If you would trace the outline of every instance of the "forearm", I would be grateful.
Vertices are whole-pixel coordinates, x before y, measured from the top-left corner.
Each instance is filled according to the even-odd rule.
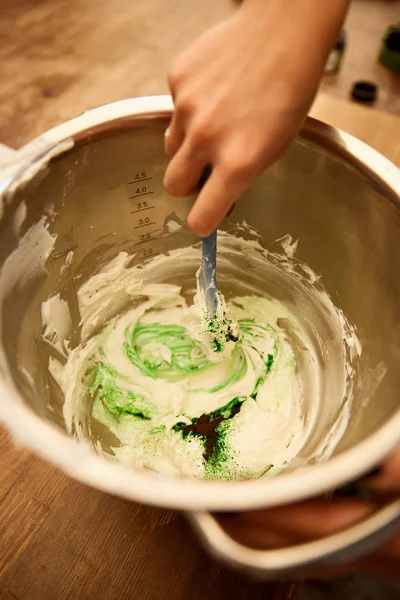
[[[329,52],[342,26],[351,0],[243,0],[242,8],[247,11],[251,11],[261,24],[264,18],[277,24],[277,34],[280,28],[284,31],[292,31],[295,37],[304,33],[311,37],[317,42],[320,49]],[[286,44],[291,40],[285,40]]]
[[[267,33],[263,41],[264,47],[261,55],[268,55],[271,39],[276,55],[281,49],[283,72],[291,76],[293,83],[299,78],[311,85],[313,80],[317,84],[323,72],[327,58],[340,32],[351,0],[244,0],[240,10],[261,29]],[[274,35],[270,36],[273,29]]]

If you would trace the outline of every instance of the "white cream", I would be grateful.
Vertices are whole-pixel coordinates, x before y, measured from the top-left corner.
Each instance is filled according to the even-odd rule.
[[[195,269],[200,261],[200,247],[181,248],[155,258],[144,265],[128,266],[132,258],[123,252],[78,289],[82,343],[70,352],[65,367],[52,357],[49,368],[65,394],[64,416],[69,430],[82,439],[90,438],[98,421],[106,426],[119,441],[112,443],[112,451],[118,459],[132,466],[150,469],[166,474],[224,478],[257,477],[283,469],[292,462],[298,466],[313,458],[324,459],[331,453],[342,435],[348,421],[352,395],[353,362],[361,350],[356,334],[341,312],[336,309],[311,269],[293,258],[296,247],[286,235],[282,242],[285,253],[268,254],[256,240],[244,240],[222,232],[219,236],[219,279],[221,287],[227,294],[228,317],[239,322],[249,317],[259,323],[271,325],[273,329],[258,342],[240,333],[240,343],[248,368],[241,377],[218,390],[210,392],[228,372],[236,372],[232,361],[234,342],[230,342],[229,351],[212,356],[213,360],[204,372],[196,370],[178,378],[150,378],[129,361],[122,345],[126,329],[140,323],[146,327],[154,323],[181,325],[189,334],[209,359],[209,336],[205,336],[193,307],[188,307],[195,293],[190,287]],[[90,365],[99,360],[100,351],[102,361],[119,371],[113,381],[125,392],[140,398],[150,417],[145,419],[126,414],[116,415],[111,412],[97,390],[91,415],[92,400],[87,392],[87,375]],[[206,461],[204,439],[193,431],[185,437],[184,427],[204,414],[213,413],[236,397],[244,398],[238,413],[225,420],[224,444],[228,447],[222,463],[211,454]],[[171,352],[166,345],[153,340],[144,351],[164,363],[172,360]],[[251,398],[264,364],[262,359],[273,353],[275,343],[279,348],[271,370],[257,390],[256,399]],[[51,332],[52,303],[61,307],[51,298],[44,308],[47,340],[56,332],[57,344],[60,340],[60,328]],[[182,279],[183,289],[168,280],[176,279],[175,273]],[[101,451],[99,438],[92,443]],[[328,346],[323,342],[325,338],[331,340]],[[157,432],[154,427],[165,428]]]
[[[123,348],[124,332],[139,322],[144,325],[152,323],[185,325],[189,310],[181,296],[179,287],[166,284],[154,284],[136,289],[137,299],[147,295],[148,300],[111,321],[104,331],[70,353],[60,378],[59,367],[53,363],[53,376],[59,380],[66,399],[65,416],[68,423],[78,429],[82,403],[87,405],[89,401],[85,376],[93,359],[112,365],[118,371],[117,386],[138,396],[145,396],[150,406],[151,419],[145,420],[125,414],[117,419],[108,411],[105,402],[94,400],[94,415],[119,438],[124,450],[113,449],[117,456],[129,457],[130,464],[159,470],[180,471],[193,476],[203,477],[207,475],[207,463],[204,459],[204,442],[192,435],[185,441],[180,433],[170,429],[179,423],[190,424],[192,419],[217,410],[238,397],[244,400],[239,414],[230,421],[228,440],[231,450],[223,466],[216,470],[226,477],[259,476],[272,465],[280,469],[297,454],[303,443],[304,429],[302,419],[301,387],[296,375],[294,356],[281,331],[267,332],[259,339],[242,335],[240,353],[235,359],[225,354],[218,360],[216,356],[206,369],[185,373],[176,381],[163,378],[153,379],[130,363]],[[229,313],[236,320],[247,319],[250,315],[262,323],[276,323],[277,318],[290,315],[271,301],[255,297],[242,297],[229,304]],[[276,362],[258,390],[256,402],[250,397],[265,369],[263,358],[274,354],[274,343],[279,347]],[[158,348],[156,339],[149,351],[167,362],[172,362],[165,345]],[[237,380],[225,386],[221,383],[232,378],[244,360],[247,371]],[[166,428],[162,434],[151,434],[153,429],[162,426]]]

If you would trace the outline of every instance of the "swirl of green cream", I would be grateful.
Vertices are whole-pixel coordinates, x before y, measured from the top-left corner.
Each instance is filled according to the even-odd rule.
[[[194,371],[198,371],[208,366],[209,362],[203,349],[200,344],[188,335],[185,327],[180,325],[153,323],[144,324],[139,321],[132,326],[128,326],[125,331],[124,351],[129,361],[145,375],[153,379],[161,378],[170,381],[178,380]]]
[[[123,387],[118,383],[119,374],[113,366],[97,361],[88,367],[84,379],[85,384],[91,397],[101,401],[112,416],[117,418],[123,415],[129,415],[144,419],[151,419],[151,414],[152,404],[142,395],[136,394],[130,390]]]
[[[225,339],[230,344],[229,351],[220,352],[218,344],[211,344],[214,332],[210,330],[200,336],[192,321],[186,322],[183,309],[169,308],[165,312],[150,307],[138,314],[134,309],[110,324],[96,336],[92,352],[87,354],[86,365],[82,382],[85,396],[92,401],[91,410],[93,417],[111,430],[121,441],[121,449],[114,448],[115,455],[125,462],[130,455],[135,462],[139,456],[143,464],[155,469],[174,468],[183,469],[207,478],[225,478],[254,476],[248,466],[250,455],[246,459],[236,447],[236,439],[241,439],[243,425],[259,428],[256,435],[263,437],[263,427],[257,415],[254,421],[249,421],[250,410],[254,415],[269,403],[267,389],[275,390],[274,384],[267,381],[276,378],[277,369],[287,368],[289,383],[294,369],[293,356],[285,345],[281,333],[262,318],[263,300],[245,299],[246,307],[231,305],[237,325],[237,340]],[[260,456],[255,474],[269,468]],[[276,392],[272,392],[271,403]]]
[[[247,359],[241,342],[236,344],[229,357],[217,363],[208,360],[204,349],[198,341],[193,339],[182,325],[156,323],[144,323],[138,321],[133,325],[126,327],[122,344],[124,353],[129,362],[144,376],[155,380],[160,379],[170,383],[188,380],[188,388],[192,393],[205,392],[212,394],[228,388],[245,377],[247,369]],[[89,393],[92,398],[101,400],[107,410],[116,418],[127,415],[143,419],[150,419],[153,405],[146,397],[146,392],[136,393],[124,386],[124,381],[129,383],[129,379],[120,374],[111,364],[104,362],[105,352],[101,349],[97,358],[91,361],[85,375],[85,384]],[[261,371],[253,389],[249,395],[254,400],[257,396],[257,392],[271,369],[277,350],[277,341],[274,346],[274,354],[268,354],[266,360],[263,355],[263,341],[266,334],[274,335],[274,331],[270,326],[257,323],[252,319],[243,319],[238,322],[244,343],[254,350],[261,363]],[[202,374],[202,385],[198,385],[198,377],[193,381],[193,374]],[[206,383],[209,379],[214,382],[211,386]],[[196,424],[196,418],[191,421]]]

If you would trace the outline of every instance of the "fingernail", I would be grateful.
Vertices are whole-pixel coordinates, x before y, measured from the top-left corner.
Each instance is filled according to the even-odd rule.
[[[167,128],[164,134],[165,139],[166,138],[169,137],[170,133],[170,129],[168,128]]]

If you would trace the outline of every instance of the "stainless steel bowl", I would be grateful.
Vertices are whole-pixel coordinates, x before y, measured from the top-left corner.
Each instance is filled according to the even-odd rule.
[[[297,257],[323,276],[324,285],[336,304],[356,326],[363,349],[361,365],[362,381],[347,430],[330,460],[261,481],[220,482],[168,479],[102,460],[90,447],[66,436],[62,414],[63,396],[47,374],[48,353],[42,342],[41,302],[57,291],[67,295],[73,308],[76,289],[93,271],[124,249],[141,261],[178,245],[191,244],[195,238],[187,231],[176,237],[164,236],[164,217],[174,211],[177,220],[184,221],[193,199],[176,200],[167,195],[161,182],[167,161],[162,144],[173,106],[168,96],[128,100],[95,109],[51,130],[18,151],[6,153],[0,184],[3,202],[0,226],[0,338],[0,418],[17,440],[64,469],[69,475],[99,489],[144,503],[185,510],[208,547],[218,557],[243,570],[269,577],[300,571],[306,564],[328,564],[362,552],[386,537],[400,518],[400,501],[392,502],[366,521],[326,539],[273,552],[250,550],[231,540],[208,511],[242,510],[286,504],[330,491],[365,474],[382,461],[400,439],[400,415],[398,395],[400,384],[400,186],[398,169],[374,150],[348,135],[309,118],[287,155],[255,182],[236,205],[229,221],[245,221],[259,230],[264,247],[288,233],[300,241]],[[21,237],[47,214],[50,232],[58,236],[49,256],[38,247],[20,244]],[[76,341],[79,337],[79,313],[73,313]],[[32,276],[25,276],[34,263],[41,265]],[[73,261],[65,268],[65,258],[73,250]]]

